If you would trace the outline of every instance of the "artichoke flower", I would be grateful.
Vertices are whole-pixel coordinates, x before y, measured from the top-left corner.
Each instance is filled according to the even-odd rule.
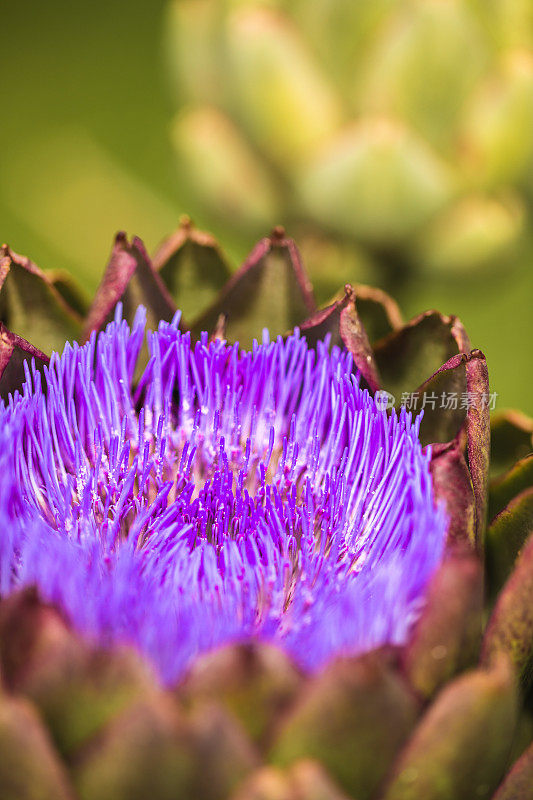
[[[489,3],[466,0],[413,0],[346,3],[342,0],[319,0],[312,4],[281,0],[169,0],[164,39],[171,85],[177,108],[171,134],[180,174],[199,213],[223,230],[229,221],[249,240],[275,216],[297,232],[318,290],[325,297],[335,288],[331,281],[331,251],[346,280],[367,275],[369,262],[394,271],[419,270],[428,274],[465,274],[495,266],[514,249],[530,219],[533,106],[533,18],[528,0],[499,0]]]
[[[495,415],[491,445],[487,364],[457,319],[431,310],[405,323],[394,301],[378,289],[348,284],[328,307],[318,308],[296,245],[279,227],[261,241],[232,277],[217,243],[185,222],[151,259],[140,240],[117,235],[106,272],[90,309],[83,310],[76,288],[3,247],[0,265],[0,521],[0,785],[3,799],[227,798],[231,800],[363,800],[528,798],[533,784],[531,658],[533,651],[533,425],[516,411]]]

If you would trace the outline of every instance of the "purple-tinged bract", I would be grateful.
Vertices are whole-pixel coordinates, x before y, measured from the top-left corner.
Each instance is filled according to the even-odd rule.
[[[133,380],[145,338],[145,317],[141,308],[131,331],[118,313],[114,323],[83,347],[68,344],[61,356],[54,354],[42,380],[37,372],[0,413],[0,592],[3,596],[21,586],[36,585],[45,600],[57,604],[80,632],[99,643],[132,643],[153,662],[165,684],[176,681],[197,655],[217,645],[256,637],[280,644],[304,670],[315,670],[336,655],[358,653],[386,643],[403,644],[421,607],[427,583],[442,556],[446,527],[445,513],[434,504],[428,457],[418,441],[419,422],[405,412],[386,414],[358,384],[349,354],[323,342],[313,351],[298,334],[271,343],[267,336],[248,353],[205,336],[195,345],[178,328],[178,318],[147,335],[150,360],[140,380]]]

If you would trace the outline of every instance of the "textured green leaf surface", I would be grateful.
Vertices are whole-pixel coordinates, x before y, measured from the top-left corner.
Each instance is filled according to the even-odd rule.
[[[489,519],[492,520],[496,514],[503,510],[506,505],[518,494],[533,486],[533,454],[520,460],[515,464],[511,468],[505,475],[498,477],[491,482],[489,492]]]
[[[380,371],[384,386],[400,400],[402,392],[414,392],[430,375],[435,373],[442,365],[459,352],[470,352],[470,346],[461,326],[454,317],[446,317],[434,311],[429,311],[412,319],[402,328],[376,343],[374,350],[377,365]]]
[[[272,762],[284,766],[302,758],[314,758],[320,761],[343,789],[360,800],[368,800],[376,790],[401,744],[413,729],[419,709],[417,702],[401,679],[375,654],[369,654],[358,659],[349,659],[334,663],[310,681],[299,700],[281,728],[272,751]]]
[[[499,661],[495,668],[488,672],[480,670],[466,674],[444,688],[430,707],[397,761],[389,784],[383,795],[383,800],[467,800],[489,797],[504,769],[516,720],[516,693],[512,673],[506,661]]]
[[[533,452],[533,420],[518,411],[511,410],[493,415],[491,429],[491,470],[494,474],[498,474],[505,470],[509,470],[518,460],[527,456]]]
[[[459,671],[475,664],[481,639],[483,600],[483,578],[481,564],[477,556],[465,548],[455,548],[450,550],[429,586],[423,612],[415,626],[403,656],[403,667],[412,685],[422,694],[427,697]]]
[[[155,270],[141,240],[136,236],[129,242],[125,233],[119,232],[116,237],[107,267],[86,319],[83,337],[88,338],[91,332],[101,330],[113,317],[115,307],[119,301],[123,303],[123,317],[131,323],[138,306],[144,305],[147,312],[147,324],[152,329],[156,329],[160,320],[170,321],[177,309],[175,304],[157,272]]]
[[[533,521],[532,519],[529,538],[521,550],[512,573],[497,598],[484,638],[482,653],[482,663],[489,664],[501,652],[505,653],[511,660],[521,677],[524,684],[528,685],[533,676]]]
[[[493,600],[509,576],[522,547],[533,530],[533,488],[524,491],[515,497],[493,520],[487,531],[487,567],[489,591]]]
[[[81,800],[173,800],[177,797],[193,797],[192,781],[195,765],[191,743],[185,722],[176,709],[162,695],[151,700],[133,704],[111,722],[90,744],[78,759],[73,771],[75,785]]]
[[[0,320],[9,330],[30,342],[44,352],[62,351],[65,341],[75,339],[79,335],[81,327],[80,319],[74,311],[68,307],[63,298],[43,272],[30,260],[11,251],[6,245],[0,248]]]
[[[453,190],[453,182],[447,166],[431,148],[405,126],[395,120],[373,117],[353,122],[335,133],[307,162],[301,170],[295,187],[302,206],[315,222],[343,234],[373,244],[392,247],[400,244],[446,204]]]
[[[300,687],[302,677],[284,652],[268,644],[253,643],[223,647],[197,659],[177,692],[185,704],[195,704],[206,700],[217,701],[226,707],[238,718],[253,741],[262,746],[266,744],[279,717],[289,707]]]
[[[236,115],[250,133],[252,139],[274,162],[285,166],[290,170],[327,137],[333,131],[340,120],[340,110],[336,95],[319,68],[296,28],[286,24],[281,16],[264,7],[242,4],[229,12],[226,22],[226,78],[232,85],[231,103],[236,105]]]
[[[522,755],[513,765],[492,799],[494,800],[533,800],[533,745],[532,743]]]
[[[69,785],[68,779],[51,742],[35,710],[24,700],[11,698],[1,693],[0,699],[0,789],[2,800],[75,800],[75,796]]]
[[[220,314],[227,314],[227,336],[230,341],[238,341],[244,347],[249,347],[254,338],[261,340],[263,328],[268,328],[273,336],[284,333],[303,322],[316,309],[311,286],[302,266],[298,250],[291,239],[286,238],[283,230],[277,228],[270,237],[261,240],[238,271],[226,285],[210,309],[193,323],[193,334],[197,336],[202,330],[213,331]]]
[[[230,270],[215,240],[209,235],[195,229],[187,218],[182,221],[179,229],[160,246],[153,258],[153,264],[177,306],[182,312],[186,320],[192,320],[212,302],[230,276]]]

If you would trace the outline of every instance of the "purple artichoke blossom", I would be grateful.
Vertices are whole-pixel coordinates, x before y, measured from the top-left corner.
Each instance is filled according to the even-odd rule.
[[[22,395],[16,393],[0,411],[1,448],[0,465],[0,595],[35,584],[44,600],[56,604],[83,635],[101,644],[130,643],[150,659],[164,683],[175,683],[197,655],[221,644],[256,638],[278,644],[306,671],[315,671],[337,655],[361,653],[384,644],[403,644],[423,605],[425,587],[443,555],[447,515],[434,501],[427,449],[423,450],[418,437],[420,419],[406,412],[388,414],[360,385],[349,354],[323,340],[312,350],[299,333],[270,342],[267,331],[248,353],[204,334],[196,344],[178,328],[179,315],[147,335],[150,360],[139,381],[133,381],[145,339],[145,312],[140,307],[131,331],[118,309],[114,322],[83,346],[67,345],[62,355],[54,354],[44,372],[29,374]]]

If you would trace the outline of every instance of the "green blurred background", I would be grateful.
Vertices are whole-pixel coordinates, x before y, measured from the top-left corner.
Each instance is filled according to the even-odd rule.
[[[236,266],[259,237],[280,222],[298,239],[323,301],[346,279],[376,284],[393,291],[407,316],[431,307],[461,316],[475,345],[485,349],[498,408],[516,406],[533,413],[533,3],[528,0],[341,0],[246,2],[239,0],[109,1],[80,4],[54,1],[0,3],[2,36],[0,159],[0,238],[47,269],[68,268],[90,295],[97,286],[117,228],[140,235],[151,249],[176,226],[181,213],[191,213],[198,225],[215,233]]]

